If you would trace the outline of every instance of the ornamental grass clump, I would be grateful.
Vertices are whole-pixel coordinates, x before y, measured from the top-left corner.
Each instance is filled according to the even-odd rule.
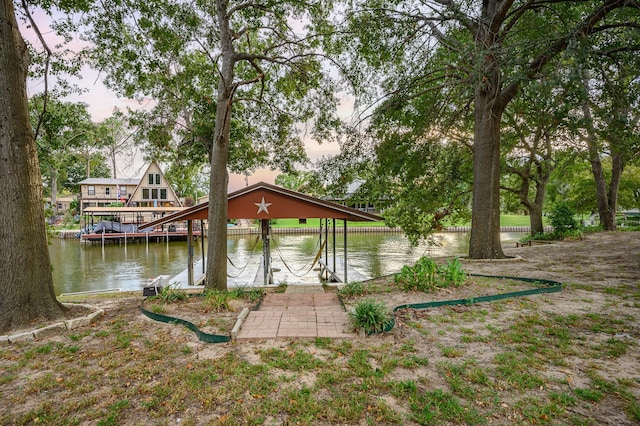
[[[354,330],[364,330],[366,334],[378,333],[384,331],[386,326],[391,322],[392,317],[384,302],[371,299],[366,299],[356,304],[354,311],[350,313],[350,319]]]
[[[343,297],[349,298],[350,297],[363,296],[366,292],[365,286],[362,282],[358,281],[348,283],[342,288],[338,291],[338,294]]]
[[[173,283],[166,288],[157,295],[150,298],[150,299],[166,304],[186,300],[188,296],[185,290],[179,288],[177,283]]]
[[[204,294],[204,303],[206,307],[210,309],[214,312],[218,312],[233,311],[230,301],[231,295],[229,292],[225,291],[211,290],[207,290]]]

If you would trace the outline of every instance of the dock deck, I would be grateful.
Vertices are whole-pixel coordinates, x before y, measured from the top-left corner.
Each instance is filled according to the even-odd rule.
[[[146,233],[142,232],[132,233],[109,233],[87,234],[80,234],[80,240],[84,242],[108,242],[112,243],[115,242],[120,243],[129,241],[134,242],[140,242],[144,241],[149,242],[165,241],[186,239],[188,234],[186,230],[182,231],[175,231],[171,232],[167,231],[161,232],[150,232]],[[193,231],[193,236],[198,237],[201,235],[201,231]]]

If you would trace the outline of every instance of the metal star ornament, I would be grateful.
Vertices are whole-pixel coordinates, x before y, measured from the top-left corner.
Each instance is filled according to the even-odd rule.
[[[258,211],[257,214],[259,214],[264,211],[267,215],[269,214],[268,207],[272,205],[272,203],[266,203],[264,197],[262,197],[262,199],[260,203],[253,203],[258,207]]]

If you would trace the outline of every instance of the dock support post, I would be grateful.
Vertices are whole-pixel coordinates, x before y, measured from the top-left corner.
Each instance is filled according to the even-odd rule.
[[[206,258],[205,254],[204,233],[204,221],[200,219],[200,229],[201,243],[202,263],[202,272],[204,275],[206,271],[205,266],[205,258]]]
[[[328,235],[329,237],[328,230],[328,218],[325,218],[325,264],[328,268],[329,263],[328,260],[328,248],[329,250],[328,241]],[[326,278],[327,282],[328,281],[330,276],[329,271],[327,271]]]
[[[344,284],[348,284],[347,269],[347,265],[348,261],[347,256],[347,221],[345,218],[343,221],[343,239],[344,261]]]
[[[336,219],[332,217],[332,229],[333,249],[333,271],[337,276],[336,257]]]
[[[270,235],[269,231],[270,219],[261,219],[261,230],[263,242],[263,267],[264,271],[263,282],[265,286],[272,283],[271,267],[270,262]]]
[[[192,286],[193,284],[194,271],[193,258],[193,251],[192,240],[193,236],[192,227],[192,220],[188,220],[187,223],[188,231],[187,229],[188,251],[188,286]],[[168,235],[167,238],[168,241]]]

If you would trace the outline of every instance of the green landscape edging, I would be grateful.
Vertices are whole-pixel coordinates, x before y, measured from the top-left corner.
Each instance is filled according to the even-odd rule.
[[[145,309],[141,306],[139,306],[139,310],[146,316],[153,320],[165,323],[183,325],[195,333],[199,340],[208,343],[222,343],[231,341],[231,337],[226,335],[219,335],[206,333],[200,330],[195,324],[183,319],[161,314],[151,312]]]
[[[485,296],[464,298],[465,299],[456,299],[399,305],[393,308],[392,312],[396,312],[401,309],[423,309],[444,306],[467,305],[478,303],[495,301],[509,298],[520,297],[539,294],[561,292],[563,287],[562,283],[552,280],[528,278],[522,277],[502,276],[475,274],[467,274],[471,276],[489,278],[508,279],[544,285],[534,289],[511,292]],[[391,331],[395,326],[395,317],[392,316],[391,320],[385,324],[382,331],[372,334],[387,332]]]
[[[208,343],[221,343],[228,342],[232,339],[230,335],[222,335],[210,334],[202,331],[194,324],[186,320],[179,318],[152,312],[145,309],[140,305],[139,309],[144,315],[153,320],[165,323],[183,325],[195,333],[199,340]],[[264,294],[253,307],[251,310],[257,310],[261,304],[264,297]],[[190,295],[190,297],[202,297],[202,294],[197,294],[195,295]]]

